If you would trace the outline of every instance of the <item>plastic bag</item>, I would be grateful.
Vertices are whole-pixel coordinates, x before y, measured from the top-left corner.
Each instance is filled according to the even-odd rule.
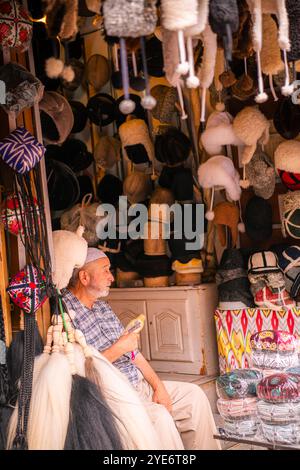
[[[216,388],[217,394],[219,398],[228,399],[236,399],[256,396],[256,386],[261,379],[262,379],[262,375],[260,371],[253,369],[237,369],[222,375],[216,379]]]
[[[217,401],[217,407],[220,414],[224,419],[232,420],[253,417],[255,417],[257,413],[257,398],[248,398],[227,400],[220,398]]]
[[[260,399],[257,403],[257,411],[260,421],[270,424],[280,424],[285,425],[294,422],[300,424],[300,402],[278,403],[270,403]]]
[[[276,352],[257,350],[253,352],[251,357],[252,361],[252,366],[263,369],[277,369],[284,370],[290,367],[298,366],[298,356],[297,352]]]
[[[300,376],[295,374],[282,373],[278,373],[268,377],[264,379],[258,384],[257,389],[257,394],[258,398],[262,399],[269,402],[278,403],[285,403],[297,401],[300,401]]]
[[[256,418],[249,418],[251,419],[239,420],[231,420],[225,419],[224,422],[224,430],[228,435],[233,436],[239,437],[252,436],[256,434],[258,427],[258,423]]]
[[[262,434],[265,439],[270,442],[285,444],[300,444],[300,424],[296,423],[292,423],[285,425],[278,425],[263,423],[261,423],[260,428]]]

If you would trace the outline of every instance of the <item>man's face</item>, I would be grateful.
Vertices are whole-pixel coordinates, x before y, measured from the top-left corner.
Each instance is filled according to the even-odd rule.
[[[107,296],[109,293],[109,289],[114,278],[110,270],[110,260],[106,257],[87,264],[85,270],[82,272],[86,272],[82,282],[85,286],[91,295],[98,298]]]

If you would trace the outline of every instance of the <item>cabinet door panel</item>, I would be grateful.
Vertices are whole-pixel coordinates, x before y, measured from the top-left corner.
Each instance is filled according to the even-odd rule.
[[[147,302],[147,312],[149,327],[150,340],[151,360],[179,361],[192,362],[194,358],[190,332],[191,326],[187,306],[187,302],[183,300],[174,300],[164,301],[155,300]]]
[[[123,301],[110,300],[109,303],[112,309],[119,319],[124,326],[125,327],[131,320],[135,319],[138,315],[143,314],[146,316],[146,301],[131,301],[121,300]],[[143,329],[140,334],[139,349],[147,360],[150,360],[149,338],[147,320]]]

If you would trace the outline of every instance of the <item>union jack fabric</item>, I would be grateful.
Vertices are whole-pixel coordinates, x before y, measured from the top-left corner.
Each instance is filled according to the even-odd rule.
[[[31,170],[42,158],[45,152],[45,147],[40,143],[37,140],[30,132],[23,127],[19,127],[0,142],[0,154],[4,162],[8,164],[12,169],[18,173],[23,174]]]
[[[24,269],[17,273],[12,279],[7,289],[7,291],[13,302],[27,313],[33,313],[40,308],[41,305],[45,302],[47,298],[45,282],[46,279],[44,275],[40,276],[36,268],[32,265],[26,265]]]
[[[255,308],[248,308],[233,310],[216,310],[214,315],[216,327],[220,372],[223,373],[239,368],[247,368],[251,366],[252,354],[250,339],[252,334],[264,330],[286,331],[294,335],[298,340],[300,337],[300,308],[295,308],[285,309],[277,311],[271,309]]]

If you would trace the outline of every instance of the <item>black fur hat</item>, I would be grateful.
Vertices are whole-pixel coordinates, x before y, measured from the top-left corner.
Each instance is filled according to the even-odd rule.
[[[174,127],[168,129],[165,133],[157,136],[155,142],[155,155],[157,160],[167,165],[171,166],[176,165],[183,162],[188,159],[191,148],[191,143],[189,138],[182,132],[178,129]]]
[[[108,203],[117,206],[119,201],[119,196],[123,195],[123,183],[119,178],[115,176],[110,174],[106,174],[101,180],[97,188],[97,195],[99,200],[103,203]]]

